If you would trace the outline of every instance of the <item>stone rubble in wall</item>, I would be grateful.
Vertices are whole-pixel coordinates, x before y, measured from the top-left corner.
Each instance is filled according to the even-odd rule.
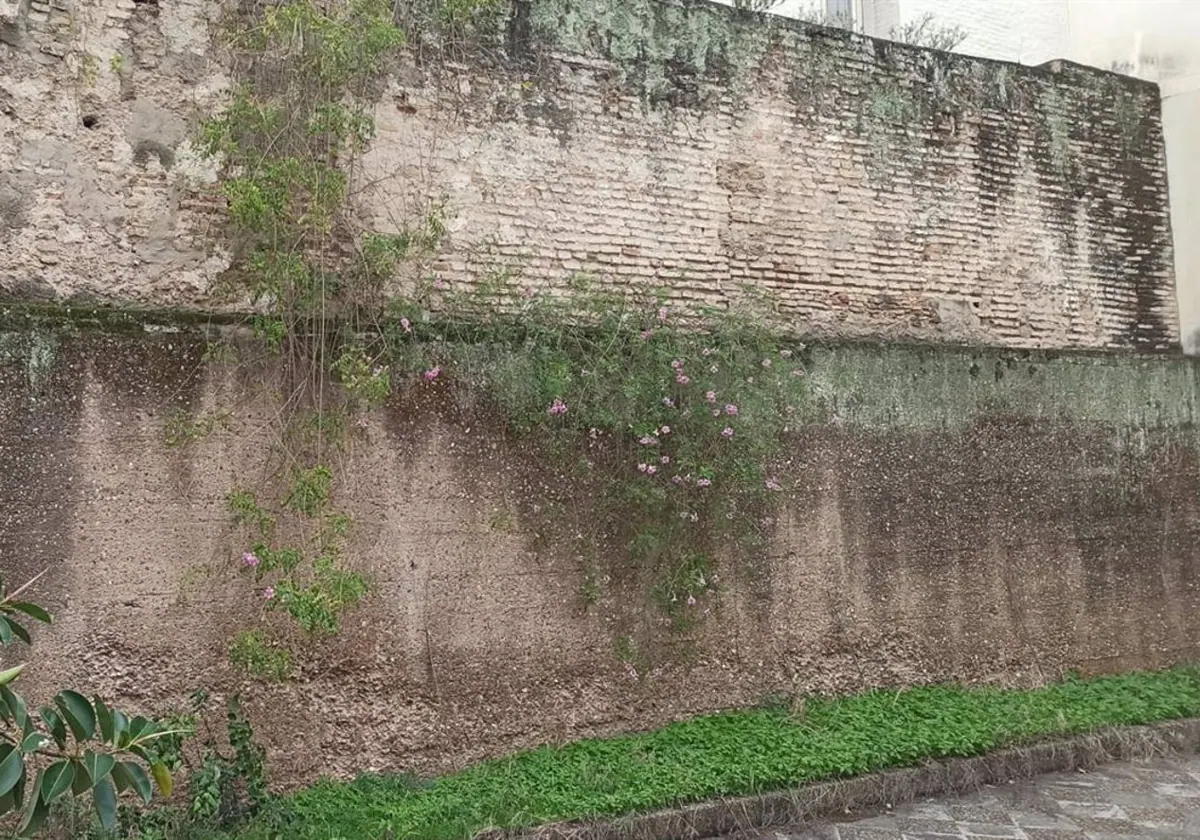
[[[198,0],[161,7],[156,3],[124,0],[31,0],[19,20],[0,26],[10,36],[0,48],[9,54],[0,64],[0,286],[0,292],[42,298],[104,300],[120,304],[202,306],[215,278],[227,262],[212,236],[212,204],[183,201],[191,193],[189,168],[169,166],[188,146],[184,127],[204,108],[213,106],[224,82],[208,55],[195,52],[195,45],[209,43],[206,17],[214,8]],[[163,156],[146,152],[147,147],[165,150]],[[14,219],[6,224],[6,205]]]

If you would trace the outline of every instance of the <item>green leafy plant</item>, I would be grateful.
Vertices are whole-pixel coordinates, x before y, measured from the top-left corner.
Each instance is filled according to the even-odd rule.
[[[160,741],[159,756],[169,767],[186,770],[185,804],[146,809],[125,806],[120,813],[120,835],[145,840],[212,840],[252,818],[258,818],[260,829],[277,823],[271,808],[276,802],[267,789],[264,749],[255,741],[253,729],[237,695],[230,696],[225,709],[225,731],[223,737],[208,726],[209,695],[205,690],[192,692],[188,708],[163,717],[161,723],[180,732],[166,747]],[[265,836],[276,838],[278,834],[271,832]]]
[[[540,748],[489,761],[419,785],[403,775],[367,775],[350,783],[321,782],[290,797],[288,840],[387,837],[427,840],[465,840],[487,829],[518,831],[547,823],[611,817],[713,798],[785,789],[812,782],[922,764],[932,760],[978,755],[993,750],[1112,726],[1141,724],[1200,715],[1200,671],[1189,666],[1170,670],[1070,680],[1030,690],[936,686],[879,690],[838,698],[778,696],[758,708],[714,714],[675,723],[655,731]],[[271,836],[252,822],[234,837],[255,840]]]
[[[250,574],[256,584],[267,584],[258,590],[268,611],[283,611],[309,635],[336,635],[343,612],[364,598],[369,588],[364,576],[339,566],[344,540],[353,520],[346,514],[328,509],[333,475],[327,466],[321,465],[297,472],[282,506],[313,521],[315,527],[302,546],[279,544],[276,539],[276,516],[261,508],[253,492],[239,489],[228,496],[235,521],[248,531],[247,539],[254,541],[241,558],[242,569]],[[261,629],[237,634],[230,650],[230,662],[248,673],[270,680],[283,680],[292,672],[292,653]]]
[[[414,253],[435,249],[446,228],[436,209],[412,229],[391,233],[363,229],[352,214],[349,173],[374,136],[375,88],[405,39],[387,0],[357,0],[329,5],[311,0],[287,0],[235,13],[225,33],[237,80],[225,107],[201,123],[198,145],[218,166],[236,258],[227,286],[247,296],[259,311],[250,323],[269,353],[278,355],[289,412],[280,449],[288,460],[279,472],[291,482],[275,512],[266,510],[252,493],[238,488],[228,498],[236,523],[249,531],[241,565],[252,572],[268,610],[283,611],[310,635],[336,633],[341,613],[365,595],[365,578],[338,565],[349,519],[327,510],[335,479],[324,458],[342,439],[346,409],[358,404],[368,408],[384,402],[391,392],[390,372],[369,342],[359,341],[354,321],[369,321],[399,263]],[[292,670],[290,654],[258,630],[238,635],[230,651],[231,662],[252,673],[276,680]],[[330,374],[343,387],[330,394]]]
[[[288,507],[310,517],[314,516],[328,502],[332,487],[332,473],[326,465],[318,465],[309,469],[301,470],[296,473],[292,487],[284,503]]]
[[[233,513],[235,524],[251,526],[261,534],[267,533],[274,527],[275,517],[259,506],[256,495],[252,491],[240,489],[231,492],[227,498],[228,505]]]
[[[164,435],[166,444],[171,447],[181,447],[208,436],[218,429],[228,429],[232,418],[232,413],[226,410],[215,412],[207,412],[194,416],[184,409],[179,409],[168,416],[165,424]]]
[[[352,345],[346,347],[334,363],[332,368],[348,392],[369,407],[374,407],[384,403],[391,393],[391,384],[390,371],[386,365],[381,365],[368,358],[366,352],[361,346]]]
[[[531,530],[574,543],[582,555],[627,557],[654,574],[658,581],[650,594],[680,629],[691,623],[715,593],[720,570],[713,558],[734,553],[752,562],[764,547],[785,482],[778,474],[794,430],[809,401],[802,345],[777,328],[770,299],[748,295],[737,305],[722,311],[672,312],[662,300],[650,295],[596,293],[586,277],[575,277],[575,294],[563,298],[485,288],[453,295],[436,294],[397,307],[388,341],[392,380],[414,390],[449,388],[463,410],[502,424],[541,460],[533,485],[542,489],[525,500],[524,514],[537,520]],[[410,327],[413,322],[429,323],[434,340],[427,340]]]
[[[229,659],[233,665],[250,674],[275,682],[286,680],[292,673],[292,658],[290,652],[271,642],[262,630],[251,630],[238,633],[229,649]]]
[[[33,837],[46,821],[52,805],[65,797],[89,796],[102,827],[112,829],[116,823],[118,795],[130,790],[146,802],[150,802],[155,784],[168,797],[172,787],[171,771],[153,753],[155,742],[171,734],[144,716],[129,716],[108,706],[99,696],[90,699],[68,688],[55,694],[52,704],[40,708],[35,716],[12,686],[26,666],[22,664],[0,671],[0,816],[15,811],[23,811],[17,831],[20,837]],[[30,643],[26,619],[46,623],[53,621],[49,613],[38,605],[20,598],[37,578],[8,593],[0,580],[0,646],[6,648],[18,642]],[[30,775],[36,768],[36,777],[30,783]]]

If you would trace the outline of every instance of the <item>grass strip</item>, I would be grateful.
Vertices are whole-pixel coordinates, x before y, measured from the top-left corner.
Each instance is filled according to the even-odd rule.
[[[434,840],[464,839],[487,827],[529,827],[555,821],[607,817],[723,796],[764,792],[822,780],[917,764],[930,759],[973,756],[1006,746],[1118,725],[1137,725],[1200,715],[1200,669],[1182,668],[1067,681],[1028,691],[940,686],[877,691],[829,700],[809,700],[802,718],[781,709],[758,709],[705,716],[646,733],[541,748],[492,761],[429,782],[414,784],[410,777],[370,775],[348,783],[323,781],[290,797],[289,840],[373,840],[382,836]],[[270,836],[251,825],[236,837],[247,840]]]

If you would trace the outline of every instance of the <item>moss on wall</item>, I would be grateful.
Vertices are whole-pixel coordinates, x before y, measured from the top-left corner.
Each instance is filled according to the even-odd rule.
[[[1095,424],[1118,429],[1194,428],[1200,409],[1197,378],[1200,366],[1191,359],[1063,353],[1056,354],[891,346],[837,345],[817,348],[811,352],[810,381],[820,415],[831,422],[867,428],[924,431],[960,431],[975,421],[991,416],[1016,417],[1035,421]]]
[[[844,342],[815,345],[806,352],[806,366],[814,401],[805,409],[807,421],[871,429],[907,431],[958,431],[987,416],[1019,417],[1036,421],[1066,421],[1133,430],[1194,427],[1200,414],[1200,360],[1177,356],[1026,351]],[[27,367],[30,382],[43,381],[54,364],[60,335],[92,332],[100,336],[142,336],[141,341],[157,344],[178,335],[189,345],[203,346],[204,336],[216,329],[235,329],[235,321],[200,313],[44,306],[0,308],[0,360],[18,361]]]

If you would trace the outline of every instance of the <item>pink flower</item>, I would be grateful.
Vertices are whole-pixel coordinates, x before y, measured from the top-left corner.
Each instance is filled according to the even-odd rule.
[[[438,290],[443,290],[447,288],[447,285],[443,279],[437,279],[434,284],[434,288]]]
[[[659,432],[664,435],[671,434],[671,427],[667,425],[662,425],[658,431]]]
[[[715,403],[717,398],[716,396],[716,392],[711,390],[706,393],[706,401],[710,403]]]
[[[646,470],[647,474],[652,475],[658,472],[658,466],[652,465],[647,465]]]
[[[402,318],[400,323],[405,333],[410,333],[412,332],[410,320],[406,318]]]
[[[773,491],[778,491],[782,490],[782,486],[774,479],[767,479],[765,483],[766,489]]]
[[[769,368],[771,365],[771,360],[768,358],[764,358],[761,363],[763,368]]]
[[[658,444],[658,440],[654,437],[649,435],[646,435],[639,439],[639,443],[642,445],[650,446]]]
[[[670,364],[673,369],[678,370],[682,369],[683,364],[681,360],[675,358]]]
[[[727,439],[731,439],[734,435],[734,430],[728,426],[723,429],[721,433],[722,437]]]
[[[706,478],[702,478],[697,481],[697,486],[702,487],[709,487],[712,483],[710,479]]]
[[[725,411],[727,415],[733,416],[737,416],[739,412],[738,406],[734,404],[725,404]]]
[[[273,600],[275,596],[275,590],[273,586],[269,586],[264,589],[262,593],[264,600]]]
[[[671,478],[672,482],[678,485],[682,484],[684,480],[682,476],[677,474]]]
[[[660,322],[666,322],[668,315],[668,308],[664,306],[658,309],[657,317]]]
[[[721,415],[721,410],[718,408],[714,409],[713,408],[712,415],[715,417],[720,417]]]
[[[649,465],[645,463],[639,463],[637,466],[638,471],[643,473],[647,472],[648,467]]]
[[[695,597],[691,594],[689,594],[686,602],[688,606],[695,606],[696,602]]]
[[[660,457],[660,462],[665,465],[670,463],[671,460],[669,456],[665,455]]]
[[[253,568],[259,565],[260,559],[252,552],[245,552],[242,557],[243,565],[250,568]]]
[[[653,334],[653,330],[648,329],[641,332],[641,337],[643,340],[647,340],[651,338]]]
[[[793,354],[791,350],[785,349],[781,349],[778,354],[783,358],[791,358]]]
[[[567,412],[567,406],[560,398],[556,397],[550,406],[547,410],[548,415],[553,416],[558,416]]]
[[[663,402],[664,406],[671,408],[675,408],[675,402],[669,397],[664,397]]]
[[[441,371],[440,366],[435,366],[435,367],[425,372],[424,376],[424,380],[431,383],[439,378]]]
[[[690,378],[686,375],[681,373],[676,376],[676,382],[682,385],[686,385],[690,382]]]

